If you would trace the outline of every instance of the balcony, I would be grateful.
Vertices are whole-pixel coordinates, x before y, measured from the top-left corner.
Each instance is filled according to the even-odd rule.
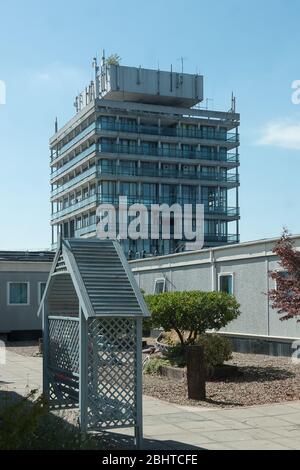
[[[166,204],[170,205],[177,204],[200,204],[201,202],[196,200],[196,198],[188,197],[165,196],[155,197],[157,196],[129,195],[127,198],[127,205],[136,204],[143,204],[147,207],[149,207],[153,204],[159,204],[157,205]],[[239,217],[240,212],[239,208],[235,207],[217,206],[209,206],[204,203],[204,209],[205,215],[213,215],[225,217]],[[99,204],[103,203],[106,204],[112,204],[118,207],[119,203],[119,196],[115,195],[103,194],[99,194],[97,202]]]
[[[96,230],[96,223],[92,224],[89,225],[85,226],[84,226],[75,230],[75,237],[80,237],[80,236],[95,232]]]
[[[60,157],[66,152],[73,146],[85,137],[91,132],[96,130],[96,123],[93,123],[90,125],[78,134],[66,144],[58,150],[53,150],[51,161],[52,159],[52,161]]]
[[[138,125],[134,124],[117,122],[113,123],[100,121],[97,125],[97,129],[116,132],[120,132],[150,135],[157,135],[171,137],[211,140],[239,143],[239,134],[235,133],[230,133],[222,131],[215,131],[196,129],[189,129],[164,127],[152,126]]]
[[[221,182],[235,184],[239,183],[239,175],[235,174],[216,172],[188,172],[184,170],[166,169],[146,169],[138,167],[127,166],[119,165],[121,166],[116,165],[101,167],[101,164],[98,171],[100,175],[131,176],[141,177],[175,179],[180,179],[206,181]]]
[[[131,145],[111,144],[99,144],[98,152],[105,153],[135,155],[143,155],[176,158],[183,159],[181,158],[211,161],[217,161],[231,163],[239,163],[239,156],[235,153],[222,153],[220,152],[210,153],[202,151],[191,151],[180,149],[168,149],[143,146]]]
[[[54,196],[72,187],[76,184],[84,180],[90,176],[94,174],[96,175],[96,167],[94,166],[87,170],[70,180],[64,184],[52,190],[51,195],[52,196]]]
[[[80,153],[75,157],[70,160],[59,168],[51,173],[50,177],[52,179],[60,175],[80,161],[90,154],[96,151],[97,151],[97,145],[93,144],[85,150]]]
[[[204,237],[205,243],[215,243],[228,244],[232,244],[239,243],[239,235],[235,234],[227,234],[222,235],[212,234],[205,234]]]
[[[66,215],[68,215],[77,210],[85,207],[91,204],[96,204],[97,202],[97,194],[94,194],[80,200],[52,214],[51,219],[52,221],[62,217]]]

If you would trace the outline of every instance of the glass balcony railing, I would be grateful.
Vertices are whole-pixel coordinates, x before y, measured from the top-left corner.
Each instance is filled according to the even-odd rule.
[[[68,169],[69,169],[87,156],[95,151],[97,151],[97,146],[98,145],[94,144],[88,148],[77,155],[77,156],[70,160],[62,166],[54,171],[51,175],[51,179],[58,176]]]
[[[103,130],[117,132],[122,132],[149,135],[158,135],[170,137],[187,138],[228,142],[239,143],[239,133],[214,130],[192,129],[176,128],[152,126],[141,125],[139,126],[135,124],[117,122],[113,123],[105,122],[99,122],[95,122],[91,124],[86,128],[80,132],[73,138],[58,150],[52,149],[51,161],[55,160],[71,149],[71,148],[90,133],[97,130]]]
[[[239,235],[235,234],[223,234],[205,233],[204,235],[204,239],[206,243],[238,243],[239,241]],[[92,234],[96,232],[96,223],[94,223],[75,230],[75,237],[79,237],[83,235]]]
[[[239,160],[239,156],[235,153],[220,153],[222,152],[209,153],[202,151],[189,150],[179,149],[170,149],[154,147],[131,145],[111,144],[107,143],[103,143],[99,145],[98,151],[104,153],[109,153],[142,155],[166,157],[177,158],[197,159],[201,160],[216,161],[228,162],[237,163]]]
[[[92,224],[89,225],[85,226],[84,226],[75,230],[75,237],[79,237],[86,234],[91,233],[96,231],[96,223]]]
[[[106,166],[104,167],[100,165],[99,168],[99,174],[102,175],[131,176],[142,177],[165,178],[186,179],[188,180],[193,179],[201,181],[205,180],[208,181],[212,181],[230,183],[239,183],[239,175],[235,174],[216,172],[197,172],[189,173],[183,170],[179,170],[153,169],[146,169],[137,167],[128,167],[113,165],[115,166]]]
[[[96,166],[93,166],[76,177],[70,180],[64,184],[52,190],[51,195],[54,196],[61,193],[62,192],[87,178],[88,177],[94,174],[96,174]]]
[[[172,205],[177,203],[182,205],[185,204],[193,204],[197,203],[199,204],[202,202],[197,201],[195,197],[188,197],[180,196],[182,197],[170,196],[161,196],[158,198],[155,196],[150,196],[129,195],[127,198],[127,204],[143,204],[148,207],[152,204],[164,204]],[[238,217],[240,212],[239,208],[235,207],[217,206],[209,206],[204,203],[204,211],[206,215],[219,215],[227,217]],[[99,194],[97,203],[107,203],[115,205],[119,205],[119,196],[106,194]]]
[[[93,123],[90,125],[82,131],[57,151],[53,150],[52,153],[52,160],[54,160],[59,157],[61,156],[82,139],[88,135],[91,132],[96,129],[97,126],[96,123]]]
[[[100,121],[97,125],[99,130],[122,132],[149,135],[157,135],[184,138],[191,138],[209,140],[213,140],[238,143],[239,141],[239,135],[236,133],[229,133],[225,131],[194,129],[176,128],[152,126],[140,125],[118,122],[113,123]]]
[[[218,215],[230,217],[238,217],[240,213],[239,208],[235,207],[218,206],[214,206],[210,207],[205,205],[205,213],[209,215]]]
[[[177,203],[182,205],[185,204],[190,204],[201,203],[194,196],[182,196],[177,197],[176,195],[162,196],[158,197],[153,195],[132,195],[127,195],[127,204],[129,205],[138,203],[143,204],[147,207],[151,206],[151,204],[158,204],[160,205],[164,203],[170,205]],[[91,195],[71,204],[52,214],[52,220],[62,217],[87,206],[93,203],[99,204],[104,203],[108,203],[117,206],[119,203],[119,196],[107,194],[93,194]],[[208,206],[204,201],[204,211],[206,215],[218,215],[226,217],[239,217],[239,208],[235,207],[217,206]]]
[[[69,214],[77,210],[97,202],[97,194],[93,194],[88,197],[84,198],[79,201],[75,202],[72,204],[52,214],[51,219],[52,220],[54,220]]]
[[[213,234],[208,233],[204,235],[204,238],[205,242],[216,243],[239,243],[239,235],[235,234],[223,234],[225,235]]]

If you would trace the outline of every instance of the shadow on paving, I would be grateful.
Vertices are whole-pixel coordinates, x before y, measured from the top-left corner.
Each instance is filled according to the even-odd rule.
[[[135,450],[133,438],[113,431],[108,432],[90,433],[84,438],[77,423],[77,410],[49,411],[39,396],[35,401],[25,398],[15,392],[0,390],[0,450],[75,450],[79,449],[88,450]],[[200,448],[175,441],[161,441],[144,438],[143,443],[143,449],[164,450],[176,449],[185,450]]]
[[[283,381],[296,376],[296,374],[291,371],[283,369],[271,367],[249,366],[240,366],[238,370],[242,373],[240,375],[224,378],[209,379],[209,381],[214,383],[218,382],[235,383],[263,382],[279,381]]]

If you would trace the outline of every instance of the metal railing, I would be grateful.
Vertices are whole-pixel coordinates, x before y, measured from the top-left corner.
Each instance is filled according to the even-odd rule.
[[[100,130],[106,130],[116,132],[122,132],[139,134],[168,136],[182,138],[182,137],[199,139],[210,140],[214,140],[228,142],[239,142],[239,134],[235,133],[229,133],[225,131],[196,129],[188,129],[179,127],[173,128],[167,127],[149,126],[118,122],[104,122],[99,121],[96,127]]]
[[[97,151],[97,146],[98,145],[94,144],[89,147],[83,151],[81,152],[75,157],[70,160],[59,168],[52,172],[50,176],[51,178],[52,179],[58,176],[64,172],[69,169],[77,163],[79,162],[87,156],[95,151]]]
[[[76,199],[74,203],[52,214],[51,219],[52,220],[54,220],[64,216],[64,215],[68,215],[73,212],[84,207],[97,202],[97,194],[93,194],[76,202]]]
[[[69,188],[82,181],[88,177],[96,173],[97,170],[95,165],[67,182],[63,184],[52,190],[51,195],[52,196],[59,194],[65,190]]]
[[[180,158],[195,159],[213,161],[217,161],[237,163],[239,160],[239,156],[235,153],[223,153],[219,152],[209,153],[202,151],[178,149],[168,149],[164,148],[133,145],[111,144],[103,143],[99,145],[98,151],[102,153],[108,153],[125,154],[129,155],[133,154],[138,155],[159,156],[163,157]]]
[[[188,173],[183,170],[179,170],[157,169],[145,170],[144,168],[134,167],[125,167],[116,165],[110,166],[112,167],[106,166],[104,167],[100,165],[99,168],[99,174],[104,175],[128,176],[147,177],[176,178],[183,179],[191,179],[200,180],[215,181],[229,183],[239,183],[239,175],[235,174],[216,172],[200,172]]]

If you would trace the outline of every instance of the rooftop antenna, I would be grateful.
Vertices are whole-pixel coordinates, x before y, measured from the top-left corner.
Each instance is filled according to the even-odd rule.
[[[184,70],[184,61],[187,60],[187,57],[182,57],[182,56],[176,60],[182,61],[181,62],[181,72],[183,76]]]
[[[105,59],[106,61],[105,54],[105,49],[103,49],[102,56],[102,66],[106,65],[105,64]]]
[[[56,116],[55,121],[55,133],[59,132],[58,131],[58,120]]]
[[[236,112],[236,97],[235,97],[233,92],[232,91],[231,100],[231,112],[234,113]]]
[[[206,98],[206,110],[210,109],[208,107],[209,100],[211,103],[212,101],[212,109],[213,111],[213,107],[214,99],[210,98]]]
[[[99,80],[98,76],[99,72],[99,67],[97,61],[97,57],[95,57],[94,56],[92,65],[94,69],[94,74],[95,92],[95,98],[98,98],[99,94]]]

